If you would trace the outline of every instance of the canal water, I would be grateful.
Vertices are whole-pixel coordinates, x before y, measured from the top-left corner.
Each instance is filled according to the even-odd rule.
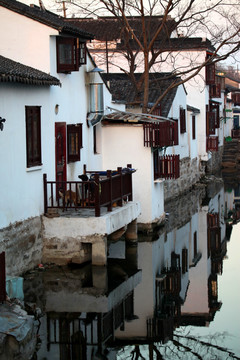
[[[240,207],[239,186],[233,183],[224,184],[221,179],[210,177],[205,184],[200,184],[183,196],[166,205],[167,217],[166,225],[160,228],[152,234],[139,234],[138,243],[126,243],[122,237],[118,241],[109,243],[107,267],[94,267],[90,264],[80,267],[59,267],[48,264],[28,272],[24,277],[24,290],[25,302],[38,318],[38,346],[33,359],[65,360],[124,359],[240,359],[240,283],[239,279],[240,229]]]

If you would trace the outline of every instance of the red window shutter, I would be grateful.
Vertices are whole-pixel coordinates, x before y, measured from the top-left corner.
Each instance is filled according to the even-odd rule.
[[[209,85],[215,84],[215,63],[211,63],[207,64],[205,68],[206,70],[206,84]],[[211,54],[208,54],[206,60],[212,56]]]
[[[206,133],[207,137],[209,135],[214,135],[215,133],[215,123],[216,113],[213,111],[207,111],[206,114]]]
[[[215,108],[216,112],[215,117],[215,128],[219,128],[220,126],[220,116],[219,112],[219,108],[218,104]]]
[[[209,85],[210,87],[210,97],[213,98],[221,98],[221,84],[219,83],[220,84],[215,84]]]
[[[213,136],[211,137],[207,137],[206,142],[207,142],[206,145],[206,151],[218,151],[218,138],[217,136]]]
[[[232,100],[234,104],[234,106],[239,106],[240,104],[240,93],[232,93]]]

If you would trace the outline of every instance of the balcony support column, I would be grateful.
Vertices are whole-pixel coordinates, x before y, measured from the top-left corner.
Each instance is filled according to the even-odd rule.
[[[107,238],[106,236],[102,236],[100,239],[92,244],[92,265],[105,266],[107,263]]]
[[[137,242],[138,237],[137,234],[137,219],[134,220],[127,225],[127,229],[125,234],[125,238],[127,242]]]

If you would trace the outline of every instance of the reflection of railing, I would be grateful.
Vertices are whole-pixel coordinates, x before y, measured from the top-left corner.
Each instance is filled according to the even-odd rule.
[[[110,311],[110,312],[103,314],[102,319],[102,330],[101,335],[102,333],[102,341],[105,342],[110,339],[114,335],[114,331],[118,328],[124,324],[125,319],[130,319],[133,315],[133,292],[131,292],[127,297]]]
[[[151,318],[147,319],[147,337],[150,338],[162,341],[162,343],[165,343],[173,337],[174,321],[173,316],[169,316],[171,317],[161,318]]]
[[[212,137],[207,137],[206,142],[206,150],[209,151],[218,151],[218,136],[210,136]]]
[[[95,209],[95,216],[100,216],[100,208],[103,206],[107,206],[108,211],[112,211],[112,207],[115,202],[118,206],[122,206],[124,200],[132,201],[132,172],[131,165],[128,165],[128,167],[124,169],[119,167],[115,173],[110,170],[103,172],[91,172],[93,175],[89,181],[48,181],[46,173],[43,175],[44,189],[44,213],[47,214],[48,210],[52,208],[66,210],[69,208],[79,209],[80,208],[91,208]]]
[[[240,137],[240,129],[232,129],[231,133],[231,137],[234,138],[235,138],[239,139]]]
[[[0,253],[0,302],[4,302],[6,299],[6,279],[5,262],[5,252],[1,252],[3,253]]]

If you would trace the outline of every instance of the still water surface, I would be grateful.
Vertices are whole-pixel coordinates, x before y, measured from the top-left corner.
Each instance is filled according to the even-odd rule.
[[[108,268],[93,267],[89,264],[80,268],[56,267],[50,266],[26,273],[24,283],[25,301],[40,307],[44,316],[40,317],[39,336],[39,348],[35,355],[35,359],[63,360],[106,359],[240,359],[240,282],[239,278],[240,226],[238,222],[231,227],[226,224],[233,210],[237,217],[238,192],[232,188],[225,188],[220,182],[217,186],[210,184],[207,189],[200,188],[168,205],[168,223],[155,234],[139,236],[138,244],[126,244],[123,239],[109,245]]]

